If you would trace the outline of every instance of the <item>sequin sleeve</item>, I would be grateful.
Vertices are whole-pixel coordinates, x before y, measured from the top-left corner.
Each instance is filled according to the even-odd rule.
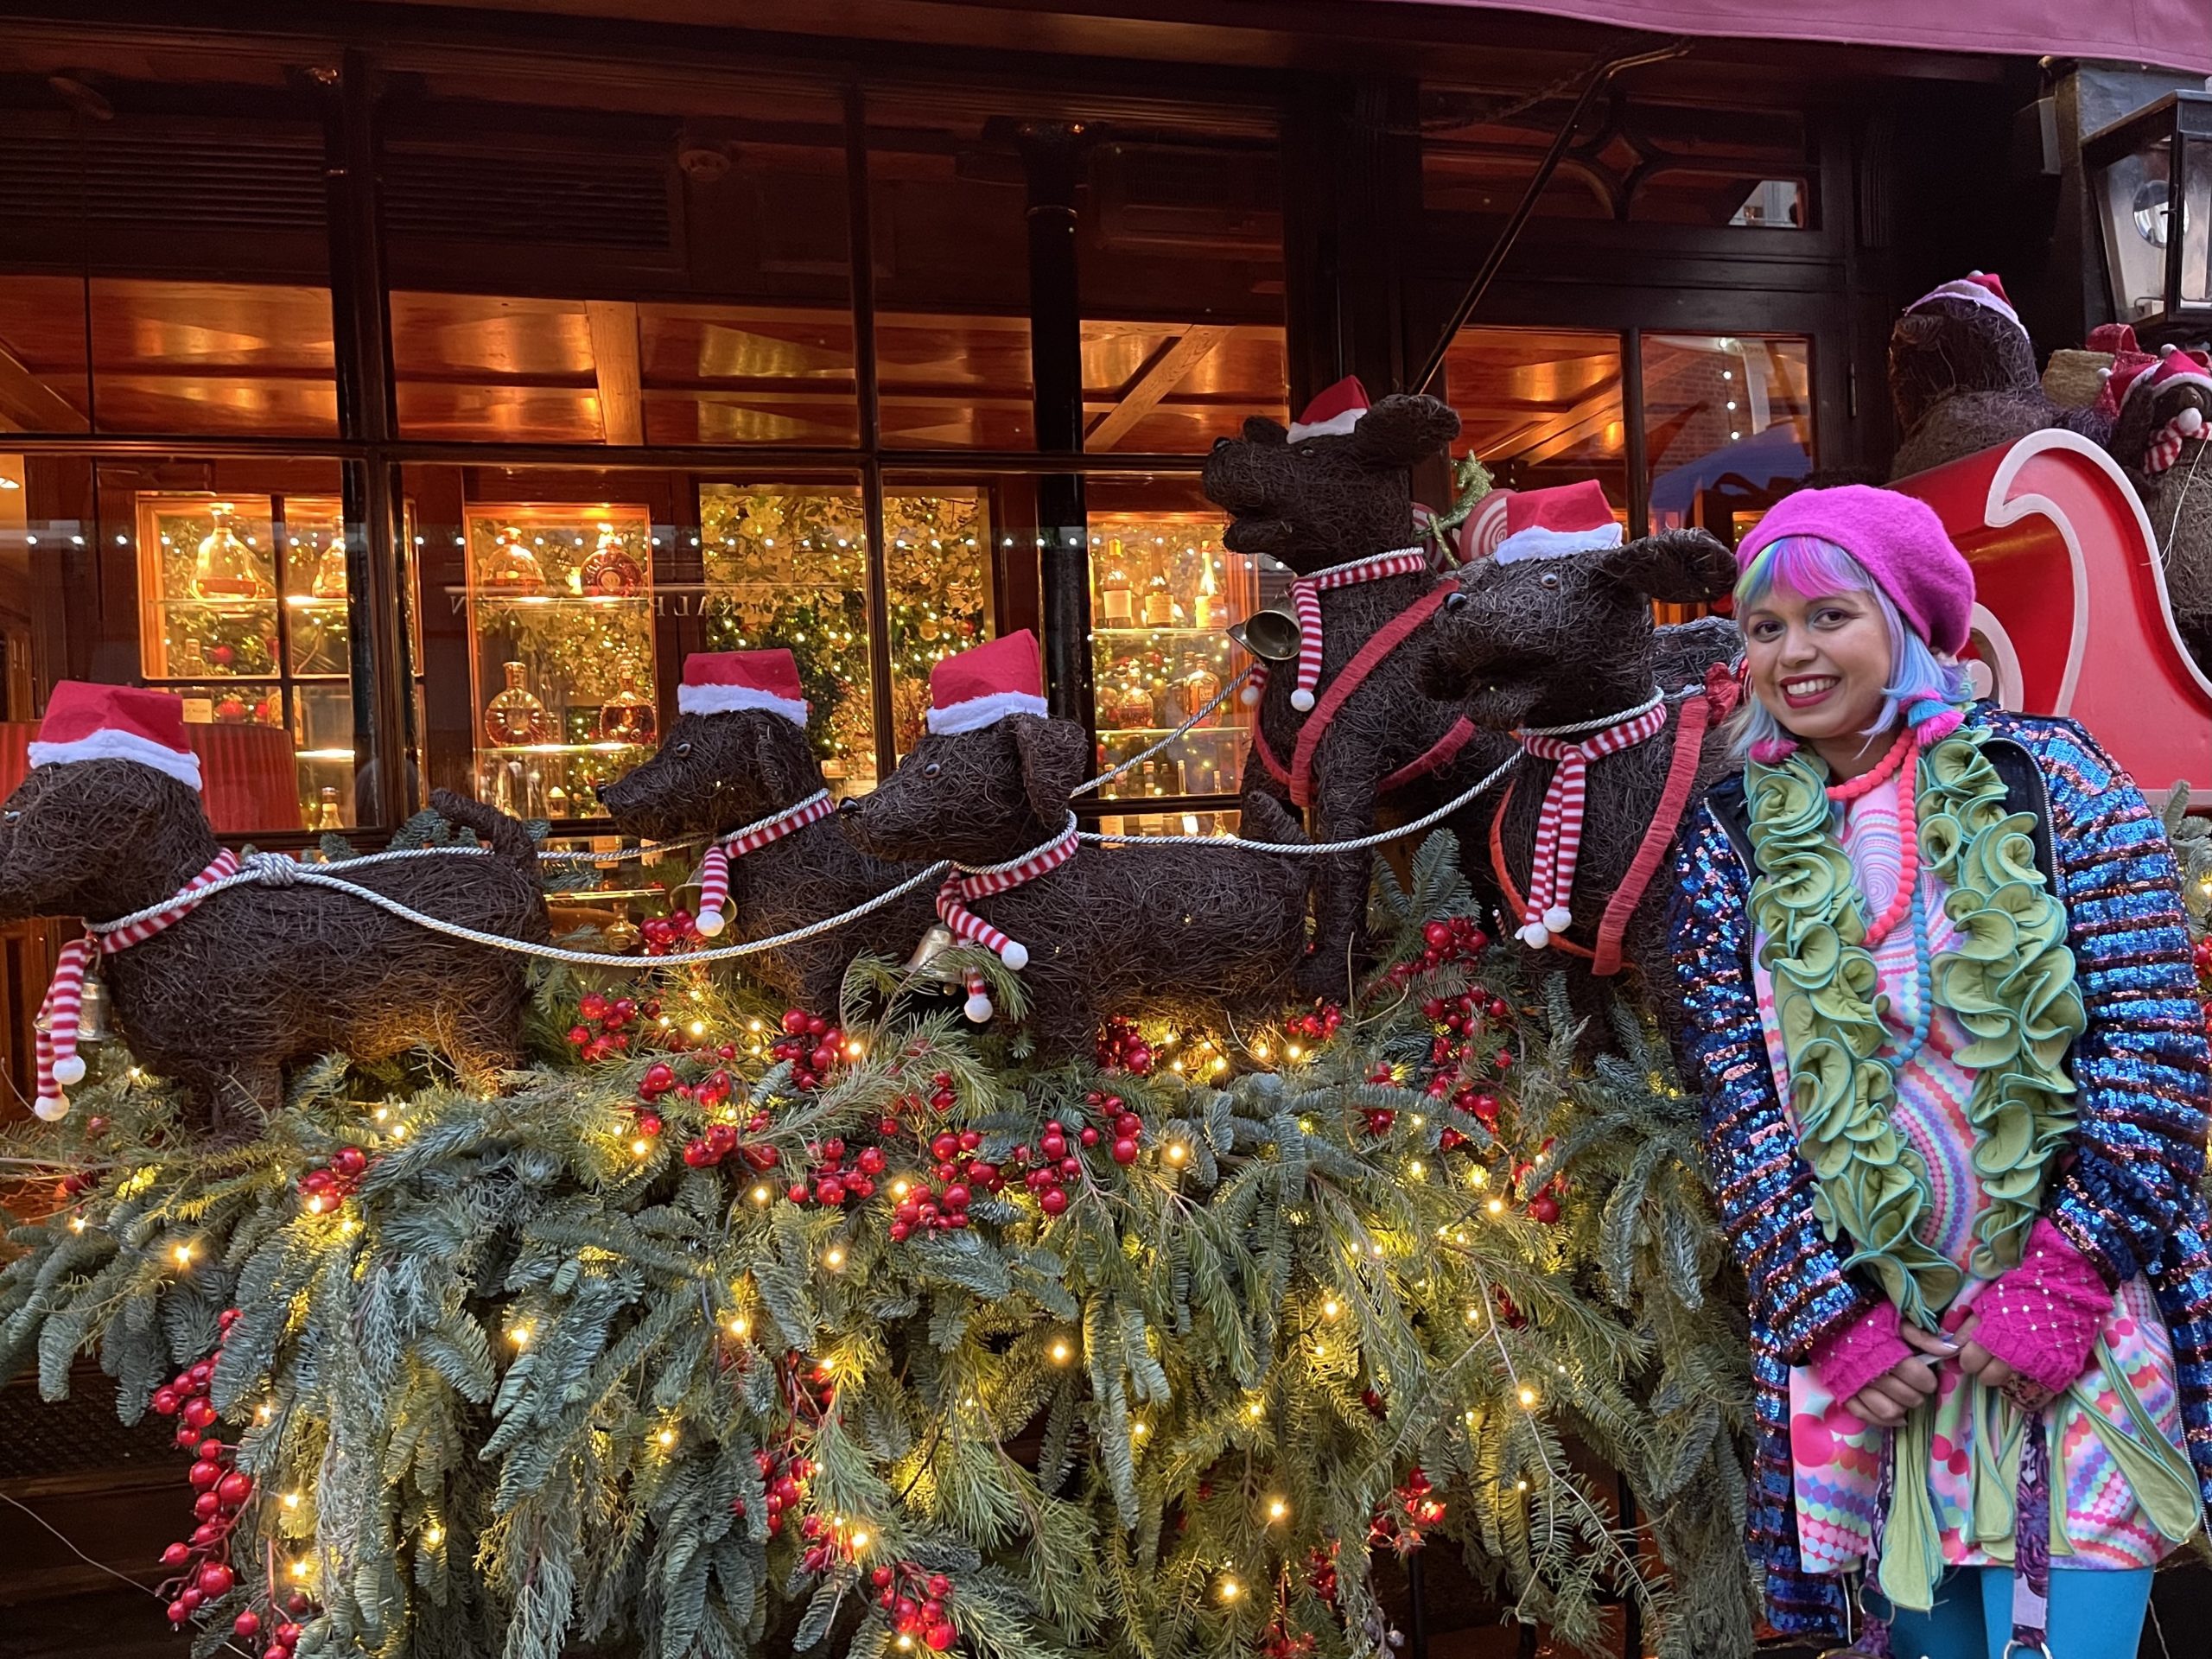
[[[2085,732],[2068,721],[2021,721],[2023,740],[2034,750],[2050,791],[2055,855],[2088,1024],[2075,1049],[2070,1069],[2079,1091],[2075,1157],[2044,1210],[2064,1236],[2115,1287],[2155,1264],[2204,1172],[2208,1095],[2212,1075],[2176,868],[2163,827],[2130,779]]]
[[[1720,826],[1701,808],[1684,837],[1669,915],[1669,944],[1683,1006],[1675,1037],[1684,1080],[1701,1095],[1707,1175],[1725,1230],[1749,1283],[1752,1314],[1770,1334],[1781,1357],[1791,1364],[1809,1363],[1816,1347],[1872,1307],[1876,1300],[1847,1272],[1843,1257],[1813,1213],[1815,1179],[1781,1108],[1766,1055],[1750,968],[1746,877]]]

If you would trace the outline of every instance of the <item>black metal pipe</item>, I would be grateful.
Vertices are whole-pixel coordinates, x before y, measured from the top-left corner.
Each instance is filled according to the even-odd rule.
[[[870,693],[877,778],[887,777],[896,761],[887,569],[889,551],[885,529],[882,471],[875,455],[880,435],[880,392],[877,382],[873,220],[864,92],[857,79],[848,81],[843,92],[849,226],[849,250],[855,345],[855,363],[861,448],[868,458],[863,466],[862,494],[866,556],[866,607],[869,632]]]

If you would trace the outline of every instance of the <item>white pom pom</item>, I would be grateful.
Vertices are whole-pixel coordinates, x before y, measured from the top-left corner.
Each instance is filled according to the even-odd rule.
[[[1550,941],[1549,931],[1539,922],[1530,922],[1516,931],[1516,938],[1529,948],[1541,950],[1548,947]]]
[[[1313,691],[1302,688],[1293,690],[1290,701],[1293,708],[1299,712],[1308,712],[1315,707],[1316,699]]]
[[[2185,409],[2174,418],[2177,429],[2185,435],[2194,435],[2203,429],[2205,423],[2203,411],[2193,405]]]
[[[1009,940],[999,953],[1001,962],[1009,969],[1020,971],[1028,964],[1030,956],[1025,945],[1019,941]]]
[[[34,1103],[34,1111],[40,1119],[48,1122],[58,1122],[67,1116],[70,1109],[70,1103],[66,1097],[58,1097],[52,1100],[40,1099]]]
[[[723,914],[720,911],[702,909],[695,917],[694,925],[696,931],[702,937],[711,938],[718,936],[724,929],[726,923]]]
[[[988,1023],[993,1017],[995,1011],[994,1006],[987,994],[979,990],[969,995],[963,1005],[963,1014],[967,1020],[975,1024]]]
[[[66,1086],[74,1085],[83,1080],[86,1073],[86,1065],[81,1056],[73,1054],[56,1059],[53,1067],[53,1073],[57,1082]]]
[[[1571,925],[1573,918],[1570,911],[1563,906],[1555,906],[1549,908],[1543,913],[1542,921],[1546,929],[1554,933],[1563,932]]]
[[[1259,684],[1247,682],[1239,693],[1239,701],[1245,708],[1255,708],[1262,702],[1262,690]]]

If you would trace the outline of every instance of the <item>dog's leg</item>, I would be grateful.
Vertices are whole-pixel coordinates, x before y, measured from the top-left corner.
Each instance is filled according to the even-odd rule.
[[[273,1062],[243,1062],[229,1065],[217,1064],[178,1071],[176,1077],[206,1116],[210,1137],[216,1145],[235,1145],[257,1138],[283,1101],[282,1066]]]
[[[1369,957],[1366,920],[1373,855],[1362,851],[1319,858],[1314,887],[1315,931],[1313,951],[1301,961],[1296,981],[1302,995],[1344,1001]],[[1366,772],[1347,775],[1331,768],[1315,810],[1315,840],[1321,842],[1352,840],[1373,832],[1377,777]]]

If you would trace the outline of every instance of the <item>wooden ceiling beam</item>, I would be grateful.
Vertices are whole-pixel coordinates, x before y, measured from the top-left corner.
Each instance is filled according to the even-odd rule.
[[[588,301],[586,307],[596,374],[598,398],[606,442],[612,445],[639,446],[644,442],[638,305],[632,302]]]
[[[0,425],[15,431],[78,433],[89,430],[89,418],[29,369],[3,346],[0,346]]]
[[[1231,327],[1218,325],[1193,325],[1155,355],[1137,375],[1116,405],[1097,420],[1086,433],[1084,448],[1090,453],[1109,451],[1183,381],[1196,366],[1233,332]]]

